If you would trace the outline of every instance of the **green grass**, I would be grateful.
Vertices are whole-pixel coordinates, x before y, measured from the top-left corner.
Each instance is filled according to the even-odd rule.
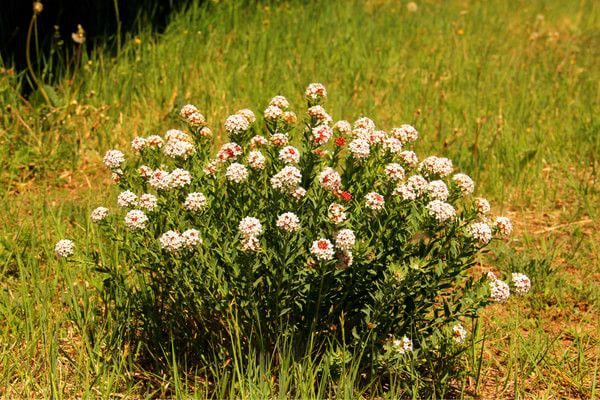
[[[77,237],[84,256],[92,253],[88,209],[102,203],[110,187],[99,158],[109,146],[126,147],[134,135],[162,132],[176,124],[176,109],[187,102],[195,103],[207,117],[210,127],[220,131],[224,117],[244,106],[260,112],[273,95],[284,94],[298,110],[303,88],[310,82],[324,82],[330,94],[326,109],[337,119],[353,120],[367,114],[386,130],[402,123],[413,123],[421,133],[416,151],[447,156],[477,181],[479,193],[489,198],[495,211],[509,214],[517,225],[513,240],[480,261],[502,272],[523,271],[535,282],[531,296],[484,312],[477,336],[486,340],[482,354],[475,345],[471,359],[474,366],[481,362],[479,378],[456,383],[466,396],[541,398],[596,398],[598,390],[600,282],[598,205],[600,201],[598,175],[600,148],[599,92],[600,72],[600,9],[594,1],[468,2],[423,2],[413,14],[400,1],[337,1],[238,6],[235,2],[197,6],[175,16],[162,36],[139,31],[141,42],[128,38],[118,55],[102,47],[81,58],[49,92],[51,107],[36,93],[26,100],[18,95],[25,72],[12,75],[0,68],[0,185],[4,210],[0,215],[0,360],[0,394],[7,397],[56,396],[168,396],[185,393],[246,398],[285,396],[283,382],[303,397],[352,396],[356,379],[350,372],[335,385],[313,388],[315,366],[311,360],[275,372],[265,365],[240,366],[233,374],[223,374],[214,386],[174,368],[157,375],[143,374],[127,357],[107,358],[112,322],[95,311],[99,302],[93,288],[101,284],[87,257],[77,266],[58,264],[52,252],[53,244],[61,237]]]

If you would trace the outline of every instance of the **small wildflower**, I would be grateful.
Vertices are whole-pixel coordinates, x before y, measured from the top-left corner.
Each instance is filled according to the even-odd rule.
[[[65,258],[69,257],[73,255],[75,251],[75,245],[73,241],[66,239],[62,239],[56,243],[54,250],[55,250],[56,255],[60,257]]]
[[[487,199],[483,198],[477,198],[475,204],[477,211],[478,215],[484,216],[488,214],[490,212],[491,208],[490,204]]]
[[[396,163],[390,163],[385,166],[385,173],[388,178],[393,182],[395,182],[404,179],[405,175],[405,172],[401,165]]]
[[[242,250],[246,252],[256,252],[260,250],[260,242],[258,238],[254,236],[251,237],[243,238],[241,242],[242,246]]]
[[[246,132],[249,128],[250,124],[247,118],[239,114],[229,115],[225,121],[224,125],[225,129],[231,137],[236,137]]]
[[[505,217],[497,217],[495,222],[495,226],[500,234],[504,237],[509,237],[512,232],[512,228],[513,230],[512,224],[509,218]]]
[[[284,192],[296,187],[300,184],[302,177],[300,170],[293,166],[289,165],[285,167],[271,178],[271,184],[274,188]]]
[[[160,244],[162,249],[163,249],[167,252],[171,253],[175,252],[180,249],[184,246],[184,240],[181,235],[177,231],[169,230],[161,235],[159,239]]]
[[[397,139],[393,137],[388,137],[383,140],[383,149],[388,152],[392,154],[395,154],[401,152],[402,148],[402,143]]]
[[[278,228],[286,232],[297,232],[300,228],[300,223],[299,219],[296,214],[291,212],[287,212],[280,215],[277,220],[276,225]]]
[[[400,153],[400,157],[402,160],[406,165],[407,166],[411,168],[415,168],[417,167],[419,162],[416,153],[413,151],[403,151]]]
[[[367,140],[361,139],[355,139],[349,143],[348,148],[352,155],[354,159],[363,160],[370,156],[370,146]]]
[[[413,344],[411,340],[406,336],[402,337],[404,338],[399,339],[395,339],[391,342],[399,354],[405,354],[409,352],[413,351]]]
[[[349,229],[342,229],[338,231],[335,237],[335,244],[338,249],[343,250],[351,250],[355,243],[355,235],[353,231]]]
[[[421,162],[419,170],[427,176],[439,175],[440,177],[444,177],[452,173],[453,169],[453,165],[452,161],[446,158],[434,156],[429,156]]]
[[[299,162],[300,158],[300,154],[299,150],[294,147],[290,146],[286,146],[279,151],[279,159],[287,163],[297,164]]]
[[[125,191],[120,193],[117,198],[117,204],[122,208],[126,208],[131,207],[137,205],[137,195],[136,195],[132,192],[128,190]]]
[[[177,168],[170,173],[168,179],[169,183],[169,187],[174,188],[182,188],[185,186],[190,184],[192,178],[190,173],[186,170],[179,168]]]
[[[398,128],[393,128],[391,131],[391,136],[399,140],[403,144],[405,144],[416,141],[418,138],[418,132],[415,128],[407,124],[405,124]]]
[[[332,117],[327,113],[323,107],[319,105],[317,105],[310,107],[307,111],[308,115],[312,118],[316,120],[319,124],[327,125],[332,121]]]
[[[237,159],[242,153],[242,148],[236,142],[230,142],[232,143],[227,143],[221,146],[221,147],[217,154],[218,161],[224,162]]]
[[[255,122],[256,121],[256,117],[254,113],[249,109],[242,109],[236,112],[237,115],[240,115],[245,118],[248,123],[251,124]]]
[[[343,206],[337,203],[332,203],[328,208],[328,216],[336,225],[341,223],[346,220],[346,214]]]
[[[254,150],[249,152],[247,161],[249,166],[254,170],[259,170],[264,169],[266,161],[265,157],[261,152],[257,150]]]
[[[181,234],[181,238],[183,242],[184,247],[190,249],[200,244],[202,244],[202,239],[200,238],[199,231],[195,229],[188,229]]]
[[[138,203],[139,207],[146,210],[147,211],[153,211],[157,206],[158,201],[156,196],[149,194],[146,193],[141,195]]]
[[[308,99],[312,101],[318,101],[326,98],[327,96],[327,92],[324,86],[320,83],[310,83],[306,89],[305,94]]]
[[[482,244],[488,244],[492,238],[492,231],[489,225],[485,223],[481,222],[471,223],[467,228],[467,232],[469,236],[478,241]]]
[[[283,110],[287,109],[289,107],[289,103],[287,99],[283,96],[279,95],[272,98],[269,104],[271,106],[275,106]]]
[[[269,139],[272,144],[276,146],[284,146],[288,144],[289,142],[289,137],[287,134],[283,133],[275,133],[271,135]]]
[[[121,151],[117,150],[109,150],[105,153],[104,160],[103,158],[104,163],[109,169],[114,170],[120,168],[122,163],[125,161],[124,155]]]
[[[238,163],[232,163],[227,169],[225,174],[227,179],[232,182],[239,183],[243,183],[247,180],[248,176],[248,171],[246,167],[242,164]]]
[[[430,216],[436,219],[439,223],[443,223],[454,218],[456,214],[455,210],[453,206],[449,204],[439,200],[432,200],[426,207]]]
[[[189,211],[196,212],[200,211],[206,207],[208,203],[206,197],[203,193],[199,192],[193,192],[188,194],[184,203],[184,208]]]
[[[131,147],[134,152],[139,152],[143,150],[146,146],[146,139],[142,137],[136,137],[132,140],[131,145]]]
[[[523,295],[529,292],[531,286],[531,282],[527,275],[520,273],[512,273],[512,280],[515,290],[516,295]]]
[[[191,115],[194,113],[199,112],[199,111],[196,106],[195,106],[191,104],[185,104],[180,110],[180,116],[185,119],[186,119]]]
[[[442,201],[446,201],[449,195],[449,191],[446,185],[443,181],[439,180],[435,180],[428,183],[427,187],[427,191],[431,199],[441,200]]]
[[[383,196],[378,193],[374,192],[369,192],[365,197],[365,201],[367,208],[368,208],[375,211],[379,211],[383,209],[385,205],[385,201]]]
[[[126,215],[124,219],[126,226],[131,230],[139,230],[144,229],[146,224],[148,220],[147,216],[140,210],[130,210]]]
[[[463,326],[459,323],[452,327],[452,331],[453,339],[456,343],[460,344],[464,344],[467,334],[467,332]]]
[[[452,180],[460,190],[463,195],[468,195],[474,192],[475,185],[472,179],[468,175],[461,173],[453,175]]]
[[[264,119],[269,122],[274,122],[281,118],[283,114],[283,110],[279,107],[273,105],[269,105],[264,111]]]
[[[263,231],[262,225],[258,219],[253,217],[245,217],[239,222],[238,228],[241,234],[244,238],[255,237],[260,235]]]
[[[327,143],[331,138],[333,134],[333,130],[327,125],[320,125],[312,128],[312,138],[314,146],[321,146]]]
[[[508,284],[498,279],[490,281],[490,291],[492,300],[499,303],[505,303],[508,299],[510,295],[510,288]]]
[[[107,218],[109,213],[109,212],[108,208],[104,207],[98,207],[92,211],[91,216],[91,220],[94,222],[99,222]]]
[[[329,191],[337,191],[341,184],[341,177],[339,173],[333,169],[329,167],[327,167],[320,173],[319,178],[319,182],[322,188]]]
[[[327,239],[321,238],[321,239],[314,241],[311,247],[310,251],[317,259],[322,260],[333,260],[335,253],[334,248],[331,242]]]
[[[341,120],[336,122],[333,126],[333,131],[342,135],[350,135],[352,132],[352,127],[350,123],[345,120]]]

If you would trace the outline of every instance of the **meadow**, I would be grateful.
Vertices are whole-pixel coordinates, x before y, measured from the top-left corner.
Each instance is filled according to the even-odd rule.
[[[219,2],[192,5],[173,16],[161,35],[146,29],[128,36],[117,48],[100,46],[91,51],[72,42],[61,62],[42,63],[36,79],[47,84],[26,98],[20,94],[28,73],[13,70],[8,62],[0,66],[0,182],[3,210],[0,214],[0,395],[9,398],[36,397],[185,397],[286,398],[290,393],[303,398],[373,396],[352,373],[314,387],[316,366],[310,361],[274,371],[267,364],[237,365],[214,382],[174,366],[163,371],[147,373],[132,361],[136,349],[124,349],[120,358],[106,350],[114,323],[103,314],[97,292],[103,278],[94,269],[89,211],[117,195],[101,162],[105,150],[115,147],[127,148],[133,136],[157,133],[178,125],[178,109],[189,102],[198,106],[217,135],[224,135],[221,124],[228,115],[241,108],[263,111],[266,100],[279,93],[288,97],[292,109],[300,109],[302,91],[309,82],[323,82],[331,95],[326,107],[335,118],[352,120],[367,114],[384,128],[410,123],[421,132],[417,150],[450,158],[478,183],[477,193],[484,193],[496,210],[510,217],[516,227],[512,239],[479,259],[480,268],[506,272],[525,272],[534,283],[530,296],[512,300],[509,307],[491,306],[481,316],[468,360],[476,373],[454,384],[453,396],[469,398],[597,398],[600,349],[600,234],[598,173],[600,165],[600,6],[593,1],[470,2],[419,2],[413,12],[402,2],[379,0],[257,3]],[[77,265],[57,262],[53,244],[65,237],[77,238],[83,257]],[[398,395],[392,391],[380,395],[391,399]]]

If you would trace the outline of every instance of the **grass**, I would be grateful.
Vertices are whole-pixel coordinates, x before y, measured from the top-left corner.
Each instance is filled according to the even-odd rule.
[[[274,94],[285,94],[298,110],[301,92],[308,82],[324,82],[331,96],[326,108],[337,118],[354,119],[367,114],[385,128],[412,122],[422,134],[416,151],[447,156],[478,182],[478,192],[491,199],[494,211],[508,214],[517,226],[512,240],[481,260],[482,266],[504,272],[523,271],[534,281],[533,294],[506,307],[491,307],[484,312],[476,336],[486,346],[474,345],[471,360],[480,374],[457,384],[465,397],[502,398],[596,398],[598,391],[600,283],[599,187],[600,123],[599,116],[600,9],[594,1],[466,2],[423,2],[413,14],[401,2],[352,0],[239,5],[235,2],[194,6],[174,16],[163,35],[142,31],[124,41],[119,52],[100,47],[76,60],[65,56],[63,78],[47,89],[50,105],[36,92],[27,100],[18,95],[26,72],[13,73],[6,64],[0,71],[0,185],[4,211],[0,215],[0,360],[0,394],[7,397],[143,396],[158,397],[195,393],[197,397],[286,397],[284,382],[303,398],[359,396],[351,370],[335,386],[313,387],[315,364],[311,361],[275,372],[264,365],[240,366],[231,376],[224,372],[215,387],[174,367],[156,376],[141,372],[127,357],[106,358],[112,324],[95,311],[98,302],[94,289],[102,284],[87,257],[75,267],[57,262],[51,247],[61,237],[76,237],[85,256],[92,253],[88,211],[105,200],[109,178],[101,167],[101,156],[108,147],[125,147],[134,135],[162,131],[175,124],[177,107],[189,102],[198,105],[215,131],[227,115],[244,106],[260,111]],[[52,72],[39,72],[41,80]]]

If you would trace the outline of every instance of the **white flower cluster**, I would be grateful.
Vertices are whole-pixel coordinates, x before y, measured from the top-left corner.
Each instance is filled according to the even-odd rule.
[[[284,146],[288,144],[289,142],[289,138],[288,134],[284,133],[278,133],[280,132],[270,135],[269,140],[274,146]]]
[[[194,140],[189,135],[182,131],[174,129],[167,131],[165,135],[166,143],[163,147],[163,153],[167,156],[175,159],[179,158],[185,160],[191,155],[195,153],[196,149],[192,142]]]
[[[287,163],[296,164],[299,162],[300,158],[300,154],[299,150],[292,146],[286,146],[279,151],[279,159]]]
[[[221,146],[221,147],[217,154],[217,158],[220,162],[224,162],[234,160],[242,154],[242,148],[236,142],[230,142],[232,143],[227,143]]]
[[[120,193],[117,198],[117,203],[119,207],[124,208],[132,207],[137,205],[137,195],[136,195],[132,192],[128,190],[125,191]]]
[[[162,249],[169,253],[173,253],[184,248],[187,249],[193,249],[196,245],[202,244],[202,240],[200,237],[199,231],[195,229],[189,229],[180,234],[175,230],[170,230],[162,234],[159,239],[160,244]]]
[[[331,167],[327,167],[320,173],[319,178],[319,182],[322,188],[329,191],[336,191],[340,189],[341,183],[341,178],[340,174]]]
[[[405,172],[403,168],[400,164],[394,163],[390,163],[385,166],[385,173],[388,178],[393,182],[399,181],[404,179],[405,175]]]
[[[104,207],[97,207],[97,208],[93,210],[90,217],[93,222],[99,222],[107,218],[109,214],[109,212],[108,208]]]
[[[307,86],[305,93],[305,95],[309,100],[316,101],[321,100],[327,97],[327,92],[324,86],[320,83],[312,83]]]
[[[426,208],[428,211],[430,216],[436,219],[438,223],[443,223],[447,221],[455,218],[456,214],[454,207],[452,205],[439,200],[433,200],[427,204]]]
[[[315,241],[312,244],[310,251],[318,260],[328,261],[334,259],[335,252],[333,244],[328,239],[322,238]]]
[[[419,163],[418,157],[414,151],[409,151],[405,150],[400,153],[400,157],[406,166],[412,168],[417,168]]]
[[[482,244],[488,244],[492,238],[492,231],[489,225],[483,222],[476,222],[471,224],[467,228],[467,232],[469,236],[478,241]]]
[[[196,106],[191,104],[187,104],[182,107],[180,111],[180,116],[186,120],[188,124],[194,127],[200,127],[205,125],[206,121],[205,117],[199,111]]]
[[[143,211],[135,209],[128,212],[124,219],[125,225],[132,231],[144,229],[148,221],[148,217],[144,213]]]
[[[360,161],[365,159],[369,157],[370,153],[370,145],[368,141],[364,139],[355,139],[349,143],[348,148],[351,153],[353,158]]]
[[[157,197],[151,194],[146,193],[141,195],[138,202],[139,207],[146,210],[147,211],[152,212],[156,208],[158,204],[158,200]]]
[[[341,120],[336,122],[333,126],[333,131],[343,135],[350,135],[352,132],[352,127],[350,123],[345,120]]]
[[[249,119],[255,118],[253,113],[251,115],[247,112],[251,110],[245,110],[244,112],[247,116],[239,114],[230,115],[225,121],[224,125],[225,129],[232,138],[240,135],[244,133],[249,129],[250,125]]]
[[[333,129],[327,125],[318,125],[312,129],[312,138],[314,146],[321,146],[326,144],[330,140],[333,135]]]
[[[500,303],[504,303],[509,299],[510,295],[510,289],[509,285],[505,282],[498,279],[492,279],[490,283],[490,296],[493,301]]]
[[[487,215],[491,210],[491,208],[490,204],[488,200],[484,198],[477,198],[475,202],[475,206],[478,214],[483,217]]]
[[[464,344],[465,340],[467,336],[467,332],[465,328],[459,323],[452,327],[453,340],[457,343],[460,344]]]
[[[341,223],[346,220],[347,216],[346,214],[343,206],[337,203],[332,203],[328,208],[328,216],[330,220],[336,224],[336,225]]]
[[[407,124],[405,124],[398,128],[393,128],[391,131],[391,136],[399,140],[403,144],[411,143],[418,139],[418,132],[415,128]]]
[[[475,186],[474,182],[468,175],[461,173],[453,175],[452,180],[460,190],[463,195],[469,195],[473,193]]]
[[[205,208],[208,204],[206,196],[200,192],[192,192],[187,195],[184,204],[184,208],[191,212],[198,212]]]
[[[429,156],[423,160],[420,164],[419,170],[427,176],[433,176],[437,175],[441,177],[447,176],[451,174],[453,170],[453,165],[452,161],[447,158],[434,156]]]
[[[67,239],[63,239],[58,241],[55,245],[54,252],[55,250],[56,255],[60,257],[65,258],[69,257],[73,255],[75,251],[75,245],[73,241]]]
[[[322,124],[327,125],[331,123],[332,119],[332,118],[326,111],[323,107],[319,105],[314,105],[316,106],[309,107],[307,111],[308,115],[312,118],[316,120],[319,124]]]
[[[506,217],[497,217],[495,223],[496,228],[497,228],[499,233],[504,237],[510,236],[511,233],[513,228],[510,219]]]
[[[520,273],[512,273],[512,281],[515,289],[515,293],[519,295],[523,295],[529,292],[531,286],[531,282],[527,275]]]
[[[124,155],[121,151],[112,149],[106,152],[104,156],[103,161],[107,168],[114,170],[120,168],[125,159]]]
[[[383,209],[385,205],[385,201],[383,196],[381,194],[374,192],[369,192],[365,197],[365,201],[366,207],[374,211],[379,211]]]
[[[402,150],[402,143],[397,139],[393,137],[386,137],[383,141],[383,149],[388,152],[392,154],[400,153]],[[378,131],[376,132],[380,132],[382,131]]]
[[[297,215],[291,212],[287,212],[280,215],[279,216],[276,222],[276,226],[280,229],[286,232],[290,233],[298,231],[300,228],[300,221]]]
[[[238,163],[232,163],[227,169],[225,175],[227,179],[231,182],[239,183],[243,183],[247,181],[248,177],[248,171],[246,167],[242,164]]]
[[[271,183],[272,187],[280,191],[285,193],[289,192],[294,189],[300,184],[302,177],[300,170],[294,166],[289,165],[285,167],[271,178]]]
[[[239,222],[238,229],[242,236],[242,251],[258,251],[260,248],[260,243],[258,237],[262,234],[263,230],[262,225],[258,219],[253,217],[245,217]]]
[[[430,198],[436,200],[446,201],[449,195],[449,191],[446,184],[441,180],[435,180],[428,183],[427,187],[427,191]]]
[[[349,229],[342,229],[338,231],[335,237],[335,244],[338,249],[343,250],[351,250],[355,243],[355,235],[353,231]]]
[[[266,160],[265,156],[261,152],[257,150],[254,150],[249,152],[247,159],[248,165],[254,170],[260,170],[264,169],[266,164]]]
[[[413,349],[413,344],[411,340],[406,336],[405,336],[400,339],[393,339],[392,342],[393,347],[394,347],[399,354],[405,354],[412,351]]]

